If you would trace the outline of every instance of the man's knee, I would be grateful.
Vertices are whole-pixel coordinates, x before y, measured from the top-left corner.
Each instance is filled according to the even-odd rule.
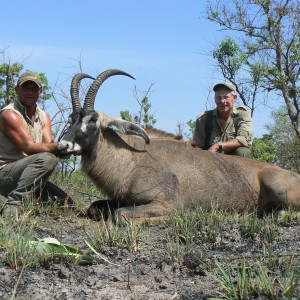
[[[233,152],[229,154],[234,155],[250,158],[252,158],[251,153],[251,152],[250,148],[244,147],[240,147],[238,148]]]
[[[37,154],[39,161],[40,159],[43,165],[45,169],[46,167],[49,171],[53,171],[56,166],[58,162],[58,161],[57,157],[53,154],[48,152],[45,152]]]

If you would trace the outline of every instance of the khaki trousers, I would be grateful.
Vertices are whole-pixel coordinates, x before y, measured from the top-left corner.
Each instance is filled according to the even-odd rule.
[[[0,210],[5,204],[21,206],[27,199],[32,199],[33,196],[41,200],[41,202],[47,202],[50,200],[56,200],[62,205],[67,199],[69,203],[72,201],[65,192],[55,185],[47,180],[54,170],[58,161],[55,155],[45,152],[42,153],[34,154],[19,160],[6,164],[0,171],[0,193],[3,197],[0,197]],[[3,206],[4,199],[6,199],[6,202]]]

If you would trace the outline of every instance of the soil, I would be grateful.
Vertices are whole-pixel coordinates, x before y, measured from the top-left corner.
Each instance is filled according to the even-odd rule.
[[[50,299],[79,299],[85,300],[92,299],[135,299],[164,299],[200,299],[217,298],[221,287],[208,273],[216,272],[215,261],[236,263],[241,262],[243,257],[248,261],[253,260],[258,255],[262,255],[262,248],[258,237],[249,238],[242,232],[240,224],[226,222],[218,227],[213,241],[201,242],[196,240],[196,246],[190,254],[171,261],[165,251],[166,243],[164,235],[166,229],[160,224],[149,225],[144,229],[148,242],[142,249],[135,251],[114,247],[104,247],[101,252],[111,263],[99,260],[91,265],[78,265],[60,260],[42,263],[33,268],[25,268],[20,277],[21,270],[15,270],[7,265],[6,253],[0,251],[0,299],[11,299],[16,282],[20,278],[15,299],[21,300]],[[95,255],[84,241],[86,229],[96,222],[79,217],[69,220],[45,214],[34,216],[36,224],[36,236],[40,238],[49,236],[57,238],[62,243],[78,247],[85,253],[95,257]],[[276,226],[276,237],[272,244],[273,249],[276,253],[293,254],[297,257],[300,253],[300,221],[294,220],[285,226]],[[300,299],[300,288],[297,295],[294,299]],[[270,299],[254,297],[248,299]]]

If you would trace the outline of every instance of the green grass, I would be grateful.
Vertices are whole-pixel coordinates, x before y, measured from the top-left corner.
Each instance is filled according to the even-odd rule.
[[[262,261],[256,261],[251,264],[245,261],[239,264],[226,263],[222,264],[216,260],[217,272],[214,274],[209,272],[209,275],[217,281],[223,289],[217,293],[224,299],[233,300],[246,300],[252,297],[256,299],[259,297],[265,297],[260,299],[291,299],[297,295],[297,289],[299,282],[300,274],[298,268],[297,268],[291,264],[289,269],[285,276],[278,277],[276,273],[271,271]]]
[[[258,218],[256,213],[251,213],[253,214],[243,214],[243,221],[241,224],[241,231],[245,238],[249,238],[253,240],[259,241],[259,239],[263,243],[269,243],[275,240],[277,235],[276,228],[276,223],[274,218],[273,215],[263,218]]]
[[[219,210],[207,211],[200,208],[192,210],[187,209],[176,211],[170,216],[166,223],[166,238],[167,242],[165,249],[168,254],[168,260],[173,261],[183,261],[186,256],[193,255],[198,243],[214,243],[222,226],[235,223],[239,226],[241,236],[251,243],[256,244],[261,253],[247,258],[237,256],[235,260],[243,262],[239,263],[233,263],[231,258],[228,262],[225,256],[222,263],[215,261],[216,267],[215,272],[212,272],[209,263],[206,267],[200,257],[196,257],[201,268],[206,268],[206,272],[220,285],[221,291],[219,293],[222,299],[251,299],[248,297],[266,297],[263,299],[290,299],[297,295],[299,282],[298,260],[288,253],[280,253],[274,250],[273,244],[276,240],[277,236],[277,226],[286,226],[291,220],[295,220],[296,216],[294,211],[288,210],[283,217],[276,218],[271,214],[261,219],[254,213],[248,214],[227,213]]]
[[[146,236],[143,229],[144,225],[139,223],[135,220],[126,220],[123,226],[118,226],[113,220],[111,216],[107,221],[103,219],[100,221],[91,223],[88,227],[86,231],[86,235],[85,239],[97,252],[101,252],[102,248],[107,246],[112,247],[125,248],[131,252],[140,250],[146,242]]]
[[[33,240],[35,223],[21,218],[21,220],[12,222],[12,220],[7,218],[2,218],[0,225],[0,251],[5,252],[6,254],[6,262],[12,269],[18,270],[23,267],[27,267],[34,266],[38,263],[37,250],[29,246],[29,242],[32,238]]]
[[[277,216],[271,214],[259,219],[256,214],[230,212],[220,211],[217,206],[207,210],[202,208],[186,209],[177,210],[165,218],[153,223],[149,220],[138,221],[125,218],[122,226],[117,225],[111,218],[97,222],[77,218],[77,212],[59,207],[55,204],[45,206],[39,204],[33,199],[27,199],[23,213],[11,219],[4,218],[0,219],[0,252],[5,253],[7,265],[16,270],[22,270],[33,267],[44,262],[53,263],[58,261],[70,264],[77,264],[84,253],[81,251],[86,250],[103,261],[110,263],[101,253],[107,247],[126,249],[130,252],[147,250],[168,263],[178,262],[184,266],[189,258],[193,260],[188,268],[201,268],[202,276],[208,275],[215,281],[218,288],[219,296],[223,299],[250,299],[250,297],[265,297],[262,299],[292,299],[299,291],[299,261],[297,253],[292,253],[277,249],[278,229],[298,223],[298,213],[290,209],[283,215]],[[78,220],[74,226],[81,226],[84,233],[81,240],[86,241],[87,249],[77,249],[73,247],[57,246],[56,251],[41,243],[44,237],[35,235],[40,229],[35,217],[49,216],[58,223],[52,235],[58,239],[62,235],[59,224],[72,224],[72,220]],[[80,171],[76,171],[70,178],[60,179],[60,174],[55,175],[53,182],[59,185],[84,207],[94,200],[106,197]],[[224,236],[224,230],[228,232],[232,227],[243,244],[253,246],[256,252],[246,251],[247,258],[242,252],[232,253],[227,256],[225,252],[221,261],[204,253],[205,260],[196,252],[203,243],[207,246],[199,249],[209,249],[213,246],[217,245]],[[158,243],[148,238],[148,229],[155,225],[160,234]],[[44,253],[39,250],[40,246],[44,247],[51,253]]]
[[[61,188],[70,195],[70,196],[75,202],[79,206],[87,204],[91,204],[93,201],[105,198],[109,198],[102,191],[98,189],[98,188],[82,171],[78,170],[74,171],[71,176],[62,176],[61,172],[57,170],[51,176],[49,180]]]

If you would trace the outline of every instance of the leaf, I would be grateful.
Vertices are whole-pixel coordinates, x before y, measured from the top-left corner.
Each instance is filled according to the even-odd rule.
[[[47,257],[52,257],[50,258],[57,257],[72,258],[75,262],[79,264],[88,265],[93,263],[93,258],[87,255],[83,254],[81,250],[78,248],[60,243],[57,239],[49,237],[41,239],[36,238],[34,241],[30,241],[29,243],[30,247],[35,248],[38,253]]]

